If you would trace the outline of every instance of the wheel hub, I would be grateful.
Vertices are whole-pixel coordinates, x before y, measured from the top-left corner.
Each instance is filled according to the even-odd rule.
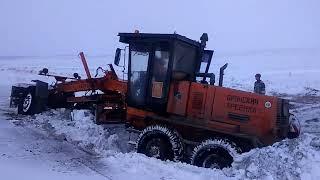
[[[159,158],[160,156],[160,148],[159,147],[154,145],[155,146],[151,146],[150,149],[150,155],[155,158]]]
[[[162,147],[161,149],[162,145],[161,139],[157,138],[156,138],[152,140],[151,140],[146,147],[147,155],[150,157],[159,158],[157,159],[161,158],[161,155],[163,150]]]
[[[214,154],[212,154],[208,156],[204,159],[202,166],[202,167],[214,169],[221,169],[221,168],[218,161],[219,158],[218,155]]]
[[[22,108],[23,112],[25,112],[26,113],[29,109],[31,105],[32,100],[32,96],[30,93],[28,94],[27,95],[24,99],[23,104],[23,110]]]

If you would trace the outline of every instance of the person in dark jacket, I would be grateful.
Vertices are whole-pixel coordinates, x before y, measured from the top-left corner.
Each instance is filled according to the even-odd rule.
[[[257,74],[255,75],[256,81],[254,84],[254,92],[259,94],[263,94],[263,96],[266,92],[265,89],[265,85],[263,81],[261,79],[261,74]]]

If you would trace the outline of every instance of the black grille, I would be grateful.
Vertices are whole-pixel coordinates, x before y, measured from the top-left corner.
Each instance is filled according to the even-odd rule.
[[[289,118],[289,103],[288,101],[283,99],[279,99],[278,101],[277,108],[277,124],[281,125],[288,124]]]
[[[228,116],[230,119],[243,121],[247,121],[251,118],[247,115],[239,114],[232,113],[228,113]]]
[[[200,92],[194,92],[192,95],[192,109],[201,110],[202,108],[204,96],[204,94]]]
[[[282,99],[278,99],[277,106],[277,117],[276,122],[277,132],[277,136],[282,139],[283,137],[284,139],[287,135],[289,123],[289,102],[286,100]]]

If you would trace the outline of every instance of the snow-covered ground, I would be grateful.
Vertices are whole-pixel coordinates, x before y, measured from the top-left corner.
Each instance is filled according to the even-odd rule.
[[[254,80],[254,73],[261,72],[269,94],[274,94],[293,100],[292,111],[300,120],[304,133],[298,139],[282,141],[271,146],[260,149],[255,149],[238,157],[231,168],[222,170],[214,170],[195,167],[184,163],[164,162],[156,159],[148,158],[143,155],[135,153],[131,147],[126,142],[130,135],[120,126],[98,126],[93,123],[91,114],[85,111],[70,111],[62,109],[49,111],[35,116],[26,116],[16,115],[15,110],[8,108],[8,101],[11,85],[16,83],[27,82],[33,79],[39,79],[50,82],[51,78],[36,76],[39,70],[46,66],[52,72],[71,76],[74,71],[85,77],[80,60],[76,57],[21,57],[0,59],[0,174],[6,177],[0,179],[59,179],[189,179],[320,179],[320,140],[319,135],[320,91],[320,64],[317,60],[320,56],[319,50],[312,50],[302,50],[298,53],[294,50],[257,52],[253,54],[229,55],[217,54],[211,69],[216,72],[225,62],[229,63],[224,82],[226,86],[251,91]],[[112,57],[87,57],[92,74],[98,66],[106,67],[107,64],[112,62]]]
[[[306,92],[306,88],[311,88],[320,89],[320,79],[318,78],[320,73],[320,65],[319,61],[320,55],[320,49],[268,49],[270,50],[265,50],[249,52],[233,53],[235,54],[217,52],[213,59],[213,65],[210,69],[218,75],[218,70],[224,63],[228,63],[229,65],[225,72],[225,81],[226,86],[243,89],[251,92],[253,88],[254,75],[257,73],[262,73],[262,80],[266,83],[267,93],[285,93],[294,95],[295,94],[302,94]]]
[[[1,179],[59,179],[103,179],[105,177],[97,173],[81,161],[91,158],[94,159],[94,157],[88,155],[73,145],[68,143],[65,141],[59,141],[43,132],[37,130],[33,128],[19,127],[16,126],[2,117],[1,116],[0,121],[0,169]]]

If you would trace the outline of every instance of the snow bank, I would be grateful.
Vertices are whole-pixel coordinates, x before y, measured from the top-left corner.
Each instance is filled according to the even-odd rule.
[[[168,161],[163,161],[156,159],[147,157],[141,154],[133,153],[118,153],[116,155],[104,158],[103,160],[107,165],[107,170],[111,172],[110,177],[118,180],[122,179],[141,180],[159,179],[164,180],[164,179],[177,180],[198,180],[202,179],[213,180],[217,179],[221,180],[226,179],[237,179],[235,178],[226,176],[222,171],[214,169],[208,169],[200,168],[190,165],[183,163],[176,163]]]
[[[143,155],[134,153],[128,153],[124,154],[120,153],[103,159],[110,167],[111,172],[117,172],[113,175],[110,175],[115,179],[126,179],[126,177],[131,177],[130,179],[193,179],[312,179],[316,180],[320,178],[320,138],[309,134],[304,134],[297,139],[291,140],[286,140],[261,149],[254,149],[247,153],[240,155],[235,161],[232,168],[228,168],[221,171],[220,170],[199,168],[182,163],[164,162],[152,158],[148,158]]]
[[[160,179],[165,177],[170,179],[184,179],[186,176],[189,179],[276,179],[320,179],[320,137],[309,134],[302,134],[299,138],[290,140],[286,139],[273,145],[259,149],[254,149],[247,153],[242,154],[236,158],[232,168],[227,168],[222,171],[195,167],[184,163],[165,162],[155,159],[147,157],[141,154],[133,153],[128,149],[121,149],[121,143],[127,143],[128,136],[120,138],[117,130],[115,130],[116,134],[111,133],[110,129],[106,129],[93,123],[93,116],[87,111],[81,110],[73,111],[73,119],[69,115],[69,111],[63,109],[59,110],[55,110],[35,116],[35,119],[30,119],[33,123],[45,128],[53,129],[53,133],[57,136],[61,136],[70,142],[75,143],[83,149],[87,151],[93,152],[103,157],[102,162],[107,166],[107,170],[111,172],[110,176],[115,179],[126,179],[126,177],[133,177],[130,179]]]
[[[263,178],[272,179],[320,179],[320,138],[313,135],[307,134],[302,134],[299,138],[290,140],[286,139],[271,146],[259,149],[254,149],[247,153],[240,155],[235,161],[231,170],[230,168],[230,173],[234,175],[238,178],[263,179]]]
[[[37,126],[45,129],[50,131],[54,135],[76,144],[83,149],[92,153],[103,155],[112,155],[118,152],[127,152],[126,143],[127,145],[127,140],[123,142],[123,138],[128,139],[127,135],[124,128],[118,127],[112,127],[104,128],[103,126],[94,124],[93,115],[89,111],[85,110],[75,110],[71,112],[68,110],[62,109],[57,110],[52,110],[36,115],[34,119],[30,118],[29,121],[30,121]],[[122,135],[121,139],[118,135]]]

